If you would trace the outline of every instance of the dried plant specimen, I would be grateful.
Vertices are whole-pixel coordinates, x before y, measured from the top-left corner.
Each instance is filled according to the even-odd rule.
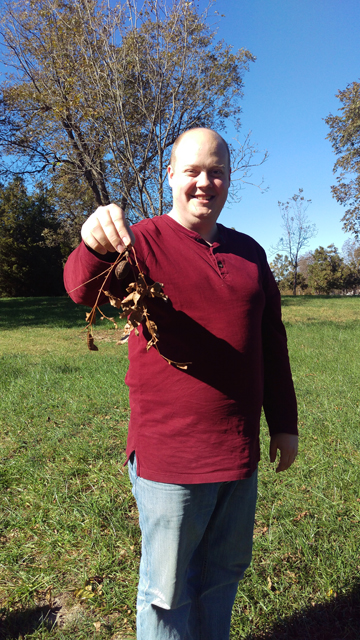
[[[97,352],[98,348],[94,343],[93,330],[92,328],[96,321],[96,310],[100,313],[102,319],[107,318],[117,327],[115,319],[104,315],[98,304],[101,293],[107,296],[111,305],[120,311],[119,318],[128,318],[120,339],[117,344],[123,344],[128,340],[130,333],[134,330],[135,334],[139,335],[137,327],[143,322],[151,336],[146,346],[147,351],[153,346],[166,361],[180,369],[186,370],[190,363],[181,363],[173,361],[161,354],[159,347],[159,337],[157,325],[151,318],[148,310],[147,301],[152,298],[160,298],[165,301],[169,300],[163,290],[163,284],[156,282],[148,285],[144,274],[141,270],[138,263],[135,250],[132,245],[128,245],[119,255],[114,263],[101,275],[105,275],[104,282],[100,289],[95,303],[90,312],[86,313],[87,344],[90,350]],[[111,273],[115,270],[116,277],[121,280],[129,275],[132,269],[134,276],[134,281],[130,283],[126,290],[128,294],[124,299],[118,298],[104,288]]]

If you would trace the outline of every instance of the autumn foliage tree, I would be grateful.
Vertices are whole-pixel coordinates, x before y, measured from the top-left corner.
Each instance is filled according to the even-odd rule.
[[[239,129],[244,75],[255,56],[243,48],[236,52],[222,41],[215,41],[216,31],[208,25],[208,12],[199,13],[195,2],[182,0],[130,0],[114,5],[102,0],[9,0],[3,3],[0,31],[4,45],[5,61],[11,73],[1,86],[0,113],[0,147],[5,157],[2,164],[2,173],[38,176],[52,184],[55,189],[66,183],[70,194],[84,190],[84,200],[101,206],[115,200],[126,210],[129,219],[161,214],[168,208],[170,195],[165,180],[171,145],[181,132],[195,126],[206,126],[222,130],[229,117]],[[254,149],[248,137],[234,152],[234,173],[244,180],[255,161]]]
[[[357,239],[360,234],[360,82],[353,82],[347,86],[345,90],[339,91],[336,97],[341,101],[340,114],[335,115],[329,114],[325,121],[330,130],[327,137],[331,142],[334,151],[337,157],[334,167],[334,173],[338,173],[337,184],[332,187],[332,194],[340,204],[347,207],[345,214],[342,219],[344,230],[353,233]]]

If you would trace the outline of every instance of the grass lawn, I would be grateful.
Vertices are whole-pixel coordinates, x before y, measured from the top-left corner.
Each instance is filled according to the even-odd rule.
[[[127,346],[116,346],[117,333],[107,321],[97,323],[95,337],[99,352],[87,351],[84,331],[84,310],[65,298],[0,299],[0,640],[26,639],[117,640],[134,631],[136,587],[140,548],[136,509],[123,463],[129,412],[127,390],[123,381],[127,366]],[[251,640],[358,640],[360,636],[360,410],[359,375],[360,349],[360,298],[300,297],[283,297],[283,314],[288,334],[290,354],[299,407],[301,445],[298,460],[288,472],[276,475],[268,460],[268,438],[266,424],[262,425],[262,454],[254,543],[254,561],[240,586],[234,609],[231,638]]]

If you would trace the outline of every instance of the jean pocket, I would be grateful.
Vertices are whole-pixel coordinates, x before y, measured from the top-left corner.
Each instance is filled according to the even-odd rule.
[[[137,471],[136,458],[135,451],[133,451],[130,456],[127,464],[128,468],[129,477],[132,485],[132,492],[135,498],[135,487],[138,476],[137,475]]]

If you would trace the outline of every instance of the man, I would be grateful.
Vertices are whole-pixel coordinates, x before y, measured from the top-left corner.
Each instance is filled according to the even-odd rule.
[[[250,562],[256,497],[260,413],[263,405],[270,432],[270,461],[275,462],[278,449],[281,455],[276,471],[289,469],[297,454],[296,403],[287,351],[285,331],[281,321],[280,296],[261,247],[249,237],[216,223],[227,197],[230,180],[230,161],[228,148],[224,140],[213,130],[200,128],[186,131],[174,144],[168,175],[173,194],[173,210],[165,216],[140,222],[129,229],[122,211],[115,205],[100,208],[85,222],[82,232],[83,244],[69,257],[64,280],[69,291],[90,280],[88,284],[75,290],[73,297],[77,302],[92,305],[99,288],[99,279],[92,279],[104,271],[104,262],[112,260],[130,242],[134,244],[141,269],[150,280],[162,282],[169,300],[149,300],[149,314],[158,326],[160,355],[153,347],[146,353],[147,331],[141,327],[139,337],[131,334],[129,342],[129,369],[126,380],[129,387],[131,412],[127,450],[129,471],[139,510],[142,539],[142,553],[138,594],[137,640],[228,640],[231,614],[238,583]],[[114,295],[125,295],[125,285],[113,278],[108,287]],[[173,361],[190,363],[186,371],[170,366],[160,354]]]

